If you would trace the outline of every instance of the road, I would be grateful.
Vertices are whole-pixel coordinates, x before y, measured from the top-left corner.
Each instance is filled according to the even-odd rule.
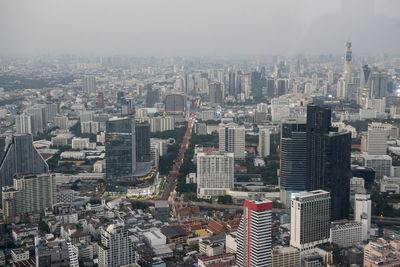
[[[194,115],[192,114],[188,121],[188,125],[179,150],[177,158],[174,161],[174,163],[169,173],[166,177],[166,180],[163,193],[161,195],[160,199],[163,200],[169,200],[171,194],[175,189],[177,185],[177,181],[179,172],[179,170],[183,162],[184,157],[184,153],[185,153],[190,143],[191,133],[192,135],[192,130],[194,122]]]

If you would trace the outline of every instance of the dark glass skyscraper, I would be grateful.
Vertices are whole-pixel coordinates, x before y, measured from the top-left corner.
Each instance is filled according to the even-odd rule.
[[[322,189],[330,192],[331,196],[331,220],[336,220],[348,218],[349,210],[349,197],[351,170],[350,167],[351,141],[351,133],[347,132],[338,133],[336,128],[331,127],[331,111],[329,108],[312,105],[307,105],[307,169],[306,173],[307,181],[306,185],[308,191]]]
[[[292,193],[306,190],[306,165],[307,161],[306,154],[307,145],[306,138],[306,125],[305,120],[297,119],[288,119],[282,123],[281,132],[281,156],[280,177],[279,184],[281,192],[281,200],[285,205],[289,205]]]
[[[130,179],[134,173],[136,168],[136,156],[135,123],[135,119],[131,117],[129,118],[120,118],[107,121],[106,126],[106,141],[105,145],[106,149],[106,179],[109,188],[112,183],[114,185]]]
[[[150,156],[151,158],[150,145],[150,125],[147,123],[137,123],[136,126],[136,161],[139,162],[149,162],[151,161]]]
[[[12,137],[5,150],[4,153],[1,153],[0,164],[0,188],[4,186],[11,186],[13,183],[13,179],[15,175],[30,174],[36,174],[47,173],[49,170],[47,163],[33,145],[33,138],[31,134],[17,134]],[[0,191],[0,198],[1,196],[1,189]]]

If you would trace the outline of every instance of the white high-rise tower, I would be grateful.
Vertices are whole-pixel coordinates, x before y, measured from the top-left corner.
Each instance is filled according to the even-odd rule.
[[[244,210],[238,230],[237,239],[237,266],[246,267],[268,267],[272,266],[271,251],[272,243],[271,232],[272,212],[273,204],[270,200],[266,200],[244,201]]]

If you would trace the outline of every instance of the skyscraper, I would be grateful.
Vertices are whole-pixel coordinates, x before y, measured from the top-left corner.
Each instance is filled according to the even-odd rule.
[[[374,71],[371,75],[371,94],[370,98],[375,99],[379,99],[386,96],[387,95],[389,76],[383,71]]]
[[[251,73],[251,88],[252,94],[254,99],[258,99],[262,98],[262,91],[263,85],[261,73],[257,71],[255,71]]]
[[[136,124],[134,117],[114,118],[106,122],[106,127],[105,145],[106,149],[106,171],[107,191],[116,192],[125,192],[130,182],[134,181],[134,176],[139,176],[147,174],[151,170],[150,145],[150,126],[146,123],[142,123]]]
[[[331,126],[331,109],[313,105],[307,105],[307,125],[306,129],[307,135],[307,153],[306,176],[307,178],[306,187],[308,191],[322,189],[331,193],[331,220],[336,220],[348,218],[349,208],[349,196],[351,171],[350,167],[351,139],[351,133],[347,132],[343,132],[337,133],[337,129]]]
[[[83,92],[88,94],[96,92],[96,80],[94,75],[85,75],[83,78],[82,82],[82,86]]]
[[[41,174],[39,175],[25,175],[14,178],[14,183],[13,187],[3,187],[2,198],[2,205],[4,212],[4,216],[6,220],[12,220],[15,216],[22,215],[26,213],[31,213],[40,212],[47,208],[51,208],[56,202],[56,185],[55,176],[51,174]]]
[[[107,228],[102,230],[101,237],[101,243],[99,246],[99,267],[114,267],[133,264],[137,261],[136,253],[133,242],[129,237],[129,231],[122,226],[114,224],[110,224]]]
[[[27,110],[27,114],[29,114],[32,118],[32,131],[33,135],[36,135],[40,133],[43,133],[45,128],[46,128],[47,124],[46,115],[45,117],[46,112],[45,108],[39,107],[32,107],[28,109]]]
[[[229,82],[228,91],[230,96],[236,97],[237,92],[236,91],[236,75],[235,71],[230,71],[229,74]]]
[[[330,207],[330,196],[329,192],[322,190],[309,191],[311,192],[305,191],[294,194],[291,204],[291,222],[290,245],[297,248],[301,251],[305,251],[314,248],[315,246],[329,241],[330,227],[329,213]]]
[[[268,267],[272,267],[271,253],[272,245],[271,228],[273,203],[268,200],[257,200],[251,201],[245,200],[244,205],[244,211],[239,225],[237,237],[237,265],[243,267],[260,267],[258,266]]]
[[[183,113],[185,110],[186,100],[185,95],[177,93],[173,93],[166,96],[165,101],[165,111],[168,112],[174,112]]]
[[[223,102],[223,97],[222,84],[219,82],[214,82],[209,84],[209,99],[211,103],[220,104],[224,103]]]
[[[104,94],[103,92],[99,92],[98,94],[97,101],[97,108],[104,108]]]
[[[374,122],[368,125],[367,147],[367,151],[369,155],[386,155],[387,153],[387,145],[388,133],[386,127],[381,123],[376,123]]]
[[[137,123],[136,126],[136,161],[139,162],[150,162],[150,125],[147,123]]]
[[[260,156],[262,157],[266,157],[270,155],[270,130],[266,128],[262,128],[259,130],[259,134],[258,151]]]
[[[344,71],[344,75],[343,75],[347,83],[350,83],[351,81],[352,70],[351,70],[352,52],[352,44],[351,42],[347,42],[346,45],[345,50],[345,54]]]
[[[233,152],[235,159],[245,159],[245,130],[244,126],[239,126],[234,123],[229,123],[227,124],[219,124],[219,151],[224,152]]]
[[[281,145],[280,176],[279,181],[281,201],[285,206],[290,206],[291,197],[293,193],[306,190],[306,173],[307,153],[306,126],[305,119],[299,118],[297,119],[288,119],[282,123],[281,130]]]
[[[22,115],[18,115],[15,117],[16,121],[15,120],[16,128],[16,133],[19,134],[32,134],[32,118],[30,115],[24,114],[20,114]]]
[[[36,174],[47,173],[49,169],[47,164],[40,154],[33,145],[33,140],[32,135],[28,134],[15,134],[11,139],[0,161],[0,189],[4,186],[11,186],[13,183],[13,179],[15,175],[30,174]]]
[[[367,241],[369,237],[369,233],[371,225],[371,199],[369,194],[355,194],[354,216],[354,220],[361,223],[362,225],[362,239],[363,241]]]
[[[226,195],[228,190],[232,189],[234,186],[234,154],[232,153],[221,152],[201,152],[197,154],[197,195],[201,198],[209,198],[209,197]]]
[[[112,186],[128,180],[132,177],[136,169],[136,150],[135,119],[132,117],[126,117],[124,118],[115,118],[107,121],[106,126],[106,180],[110,188],[108,190],[112,191]],[[117,186],[116,186],[115,190],[124,190]]]

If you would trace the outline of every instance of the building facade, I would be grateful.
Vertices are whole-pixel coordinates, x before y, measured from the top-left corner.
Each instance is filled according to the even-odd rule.
[[[222,152],[233,152],[235,159],[245,159],[245,130],[244,126],[239,126],[234,123],[229,123],[227,124],[219,124],[219,150]]]

